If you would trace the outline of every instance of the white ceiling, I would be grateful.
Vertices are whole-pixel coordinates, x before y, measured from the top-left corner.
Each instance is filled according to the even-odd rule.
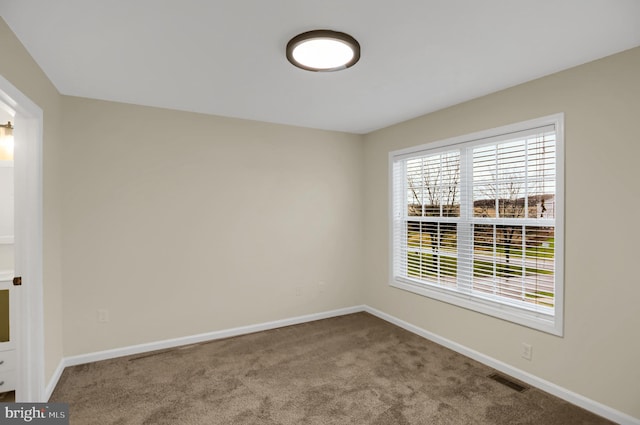
[[[285,124],[358,133],[365,133],[520,83],[640,45],[640,0],[355,0],[0,0],[0,13],[56,87],[64,94]],[[362,58],[355,67],[336,73],[313,73],[295,68],[284,58],[286,41],[301,32],[325,28],[351,33],[362,45]]]

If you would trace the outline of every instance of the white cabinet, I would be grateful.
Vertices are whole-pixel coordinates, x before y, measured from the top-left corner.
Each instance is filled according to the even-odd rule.
[[[8,350],[4,351],[0,351],[0,393],[10,391],[15,389],[16,371],[16,367],[15,350]]]
[[[13,390],[15,389],[16,374],[15,329],[15,288],[8,276],[0,276],[0,393]],[[13,277],[11,272],[11,278]]]

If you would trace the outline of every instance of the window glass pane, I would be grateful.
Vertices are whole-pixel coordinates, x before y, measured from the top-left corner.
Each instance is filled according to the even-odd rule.
[[[474,199],[473,206],[473,211],[474,217],[496,217],[496,201],[495,196],[492,196],[489,191],[487,186],[479,185],[474,185],[473,192]]]
[[[555,290],[554,284],[555,264],[555,232],[553,227],[526,226],[525,231],[525,263],[526,267],[525,292],[526,301],[530,303],[552,307],[554,306]]]
[[[424,158],[423,182],[424,192],[424,216],[440,216],[440,208],[441,198],[440,187],[442,179],[441,159],[441,155],[436,155]]]
[[[450,152],[442,155],[441,178],[441,187],[440,187],[442,206],[442,215],[446,217],[458,217],[460,214],[460,156],[459,152]]]
[[[474,225],[474,245],[473,249],[474,267],[473,289],[515,299],[523,299],[524,295],[522,279],[525,272],[525,264],[523,259],[522,240],[523,226],[487,225]]]
[[[408,263],[407,268],[407,272],[409,277],[420,278],[421,274],[420,273],[420,263],[421,259],[420,257],[420,253],[412,250],[407,253],[407,257],[408,255],[407,261]]]
[[[474,202],[473,211],[475,217],[528,218],[555,218],[555,137],[551,132],[538,135],[493,145],[477,147],[473,149],[473,196]]]
[[[411,159],[407,161],[406,169],[407,187],[407,215],[412,216],[421,216],[422,214],[423,195],[422,178],[422,159],[419,158],[415,159]]]
[[[446,216],[451,217],[456,217],[460,215],[460,155],[457,151],[411,159],[407,161],[407,215],[412,216],[420,215],[434,217]]]
[[[497,177],[499,181],[507,181],[515,179],[524,179],[525,177],[526,166],[525,157],[525,140],[517,140],[496,145],[496,155]]]
[[[499,198],[497,203],[498,207],[497,216],[501,218],[525,218],[525,183],[514,179],[514,180],[498,184],[497,197]]]
[[[473,290],[534,304],[550,307],[554,305],[554,239],[554,227],[489,225],[476,225],[474,227],[474,239],[473,256],[474,260],[473,279]]]
[[[496,189],[496,174],[497,170],[496,163],[495,146],[484,146],[473,149],[473,209],[475,217],[496,217],[496,202],[497,198]]]
[[[444,284],[455,287],[457,272],[457,223],[419,222],[409,222],[407,226],[408,264],[409,276],[420,279],[432,284]]]
[[[420,248],[422,243],[421,239],[420,224],[419,222],[408,221],[407,224],[407,236],[408,240],[407,241],[408,247]]]
[[[424,250],[423,251],[424,276],[429,277],[437,277],[438,271],[438,253],[440,248],[439,245],[439,234],[438,236],[439,228],[438,223],[428,222],[424,222],[422,225],[422,232],[425,237],[423,240],[426,242],[423,246]]]
[[[513,268],[514,273],[522,274],[518,264],[514,269],[514,261],[522,257],[522,236],[523,228],[520,226],[510,226],[499,225],[495,226],[496,238],[496,260],[498,263],[498,272],[501,274],[508,275]]]
[[[555,136],[552,134],[545,134],[528,140],[528,175],[529,217],[534,218],[555,218],[555,201],[556,183],[555,179],[556,171],[556,155]]]
[[[440,223],[440,231],[439,235],[440,241],[440,285],[455,287],[457,283],[458,266],[457,255],[458,246],[457,225],[456,223]]]

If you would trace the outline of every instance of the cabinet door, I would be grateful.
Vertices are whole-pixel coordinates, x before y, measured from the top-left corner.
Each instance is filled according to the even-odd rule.
[[[16,371],[8,371],[6,372],[0,372],[0,393],[15,390],[16,382]]]
[[[12,282],[3,280],[4,281],[0,281],[0,351],[7,350],[15,348],[15,308],[16,304],[15,299],[14,288]]]

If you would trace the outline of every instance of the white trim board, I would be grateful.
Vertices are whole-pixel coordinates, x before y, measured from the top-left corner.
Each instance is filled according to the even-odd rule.
[[[388,322],[509,375],[560,398],[594,413],[623,425],[640,425],[640,419],[631,416],[540,378],[462,345],[447,339],[381,311],[366,305],[361,305],[335,310],[257,324],[149,343],[63,358],[46,388],[46,400],[49,399],[59,380],[65,367],[72,366],[125,356],[231,337],[334,317],[361,312],[366,312]]]
[[[60,379],[62,374],[65,368],[66,367],[71,365],[66,364],[66,359],[64,358],[60,360],[60,361],[51,378],[44,391],[44,401],[46,402],[50,399],[52,394]]]
[[[17,290],[19,319],[17,326],[17,362],[16,401],[42,401],[44,396],[45,382],[43,280],[43,203],[42,168],[43,124],[43,110],[0,74],[0,107],[13,116],[16,145],[14,150],[15,220],[15,262],[15,276],[21,276],[25,285]]]
[[[72,366],[109,359],[130,355],[143,353],[182,346],[221,339],[253,333],[298,324],[365,311],[365,306],[356,306],[346,308],[312,314],[274,321],[222,330],[148,343],[74,356],[65,358],[65,367]]]
[[[172,348],[182,346],[221,339],[299,324],[365,311],[365,306],[354,306],[345,308],[268,322],[199,334],[183,337],[124,347],[97,352],[63,358],[54,373],[45,390],[45,400],[49,400],[63,372],[66,367],[78,365],[125,356]]]

